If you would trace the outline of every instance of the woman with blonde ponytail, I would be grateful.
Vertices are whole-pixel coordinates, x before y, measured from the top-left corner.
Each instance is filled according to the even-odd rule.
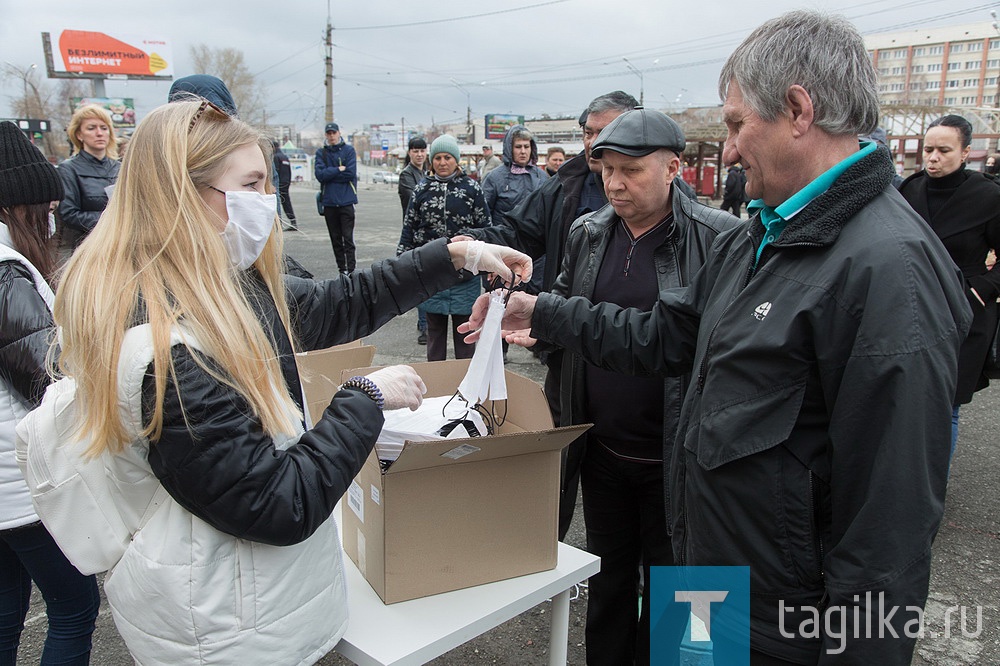
[[[282,239],[270,178],[270,144],[253,129],[207,102],[174,102],[153,111],[135,131],[115,189],[100,223],[69,261],[56,295],[54,315],[61,332],[60,371],[77,379],[81,431],[94,443],[90,453],[103,459],[144,461],[169,495],[138,532],[104,584],[116,624],[137,662],[144,664],[211,663],[314,663],[335,645],[346,628],[347,613],[338,535],[330,513],[370,452],[383,423],[382,408],[418,407],[424,388],[411,367],[395,366],[347,381],[311,430],[303,432],[303,398],[293,354],[358,339],[440,290],[458,283],[463,269],[525,275],[531,260],[509,248],[440,242],[329,281],[306,280],[282,274]],[[148,332],[147,366],[140,388],[119,380],[136,357],[122,355],[123,340],[139,329]],[[124,405],[141,403],[142,423],[131,423]],[[119,464],[114,472],[124,498],[129,480]]]

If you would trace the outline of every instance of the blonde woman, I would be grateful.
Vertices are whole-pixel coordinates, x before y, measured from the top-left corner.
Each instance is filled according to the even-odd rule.
[[[69,261],[56,297],[55,320],[62,333],[61,371],[77,379],[82,428],[118,479],[127,460],[137,461],[135,475],[147,465],[169,494],[105,580],[105,589],[117,626],[134,658],[141,664],[218,663],[314,663],[334,646],[345,630],[347,613],[338,536],[330,514],[370,451],[383,422],[382,408],[417,407],[424,385],[409,366],[395,366],[346,382],[310,432],[302,432],[302,390],[292,351],[324,347],[362,337],[432,294],[457,283],[463,268],[509,273],[530,267],[528,257],[507,248],[440,241],[351,274],[318,283],[281,274],[282,239],[270,180],[270,143],[255,131],[207,102],[174,102],[155,110],[137,127],[118,183],[100,225]],[[119,354],[126,331],[148,323],[150,361],[140,388],[118,382],[130,360]],[[130,423],[119,406],[142,402],[142,424]]]
[[[115,183],[120,169],[114,127],[110,113],[98,105],[85,105],[74,112],[67,130],[68,136],[74,148],[74,155],[58,166],[66,194],[58,208],[62,229],[62,242],[65,247],[74,248],[93,230],[108,202],[107,187]]]

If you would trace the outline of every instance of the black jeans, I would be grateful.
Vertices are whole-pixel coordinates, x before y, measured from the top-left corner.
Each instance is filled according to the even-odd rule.
[[[581,474],[588,551],[601,557],[601,571],[589,579],[589,594],[585,632],[587,663],[592,666],[649,664],[650,566],[668,566],[673,564],[672,548],[668,534],[664,503],[663,466],[661,462],[635,462],[615,456],[593,435],[587,441]],[[642,565],[647,592],[642,594],[641,618],[639,610],[639,569]],[[682,626],[673,639],[679,644],[684,630]]]
[[[296,227],[296,217],[293,209],[289,191],[290,183],[286,183],[279,185],[279,191],[282,209],[291,225]]]
[[[355,209],[353,205],[346,206],[324,206],[324,215],[339,272],[353,272],[356,267],[356,248],[354,243]]]
[[[95,575],[84,576],[69,562],[41,523],[0,531],[0,665],[15,665],[18,645],[30,601],[32,580],[38,587],[46,604],[48,628],[40,664],[83,665],[88,664],[91,651],[91,639],[100,605],[100,598]]]
[[[427,361],[438,361],[447,359],[447,350],[449,319],[449,315],[426,312],[428,338],[426,347]],[[454,349],[456,359],[465,359],[473,357],[475,344],[468,344],[464,342],[464,335],[457,331],[457,327],[468,320],[470,315],[460,315],[450,314]]]

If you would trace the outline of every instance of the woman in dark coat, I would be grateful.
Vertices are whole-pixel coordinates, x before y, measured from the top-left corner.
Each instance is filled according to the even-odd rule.
[[[86,105],[77,110],[73,115],[67,130],[68,136],[74,147],[74,155],[58,166],[65,190],[65,195],[59,206],[59,216],[62,227],[62,245],[69,249],[75,249],[96,225],[108,202],[107,188],[116,182],[120,167],[113,124],[109,111],[95,105]]]
[[[953,416],[952,451],[957,441],[959,406],[971,401],[973,394],[990,383],[983,373],[988,350],[997,329],[997,300],[1000,295],[1000,270],[995,266],[987,270],[986,261],[989,251],[1000,247],[1000,186],[980,173],[965,169],[965,161],[971,148],[972,126],[965,118],[957,115],[947,115],[932,122],[924,138],[924,170],[911,175],[900,187],[900,192],[917,213],[930,224],[963,274],[966,282],[967,294],[974,313],[973,325],[960,351],[957,388]]]

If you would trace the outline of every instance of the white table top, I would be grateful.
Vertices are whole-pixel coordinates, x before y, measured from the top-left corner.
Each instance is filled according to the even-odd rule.
[[[335,650],[361,666],[402,666],[423,664],[562,592],[599,571],[599,557],[559,542],[557,567],[552,570],[389,605],[384,604],[348,557],[344,554],[349,600],[350,626]]]

